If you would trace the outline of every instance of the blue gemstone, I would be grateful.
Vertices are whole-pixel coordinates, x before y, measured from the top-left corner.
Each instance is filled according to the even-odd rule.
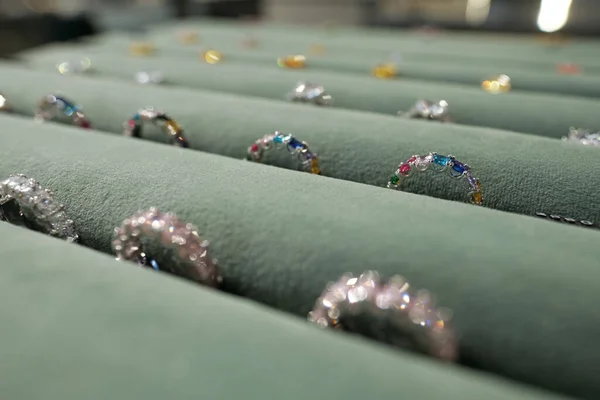
[[[293,148],[300,148],[304,147],[304,145],[296,139],[292,137],[289,142],[288,145]]]
[[[152,259],[149,262],[151,268],[157,271],[159,271],[161,270],[159,265],[156,260]]]
[[[133,118],[134,121],[137,121],[141,119],[141,115],[138,113],[136,113]]]
[[[277,135],[275,137],[274,135],[273,142],[276,143],[283,143],[284,137],[285,136]]]
[[[466,168],[464,164],[458,161],[454,160],[454,162],[452,168],[455,171],[460,174],[463,174],[466,170]]]
[[[446,166],[450,162],[450,158],[445,156],[437,155],[439,154],[434,154],[433,157],[433,162],[438,165],[442,166]]]

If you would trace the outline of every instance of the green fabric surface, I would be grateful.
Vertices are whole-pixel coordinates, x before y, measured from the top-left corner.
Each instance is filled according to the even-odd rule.
[[[481,180],[486,207],[530,215],[540,212],[596,222],[600,222],[600,210],[592,199],[596,197],[600,176],[599,149],[533,136],[495,130],[401,119],[382,115],[321,108],[224,94],[156,86],[151,87],[91,77],[70,77],[0,66],[0,87],[17,112],[32,115],[33,107],[40,98],[58,89],[69,99],[82,105],[93,126],[105,131],[121,134],[124,122],[142,107],[151,105],[164,111],[182,125],[192,148],[241,159],[245,157],[247,149],[256,139],[275,130],[293,133],[298,139],[307,141],[312,149],[319,154],[323,175],[382,187],[399,164],[414,154],[424,154],[433,151],[443,154],[453,154],[457,159],[470,165],[475,176]],[[455,181],[447,176],[426,174],[412,177],[407,181],[406,190],[459,201],[465,201],[465,183]],[[145,126],[143,138],[166,142],[166,137],[157,129],[149,129]],[[267,163],[294,168],[284,151],[280,156],[269,158]]]
[[[320,84],[334,97],[334,107],[376,112],[394,115],[400,110],[408,111],[418,99],[444,99],[449,103],[451,116],[457,123],[469,125],[484,126],[559,138],[566,135],[570,126],[593,129],[600,126],[600,118],[595,111],[600,105],[600,100],[548,95],[516,91],[502,95],[492,95],[474,87],[444,83],[409,80],[379,80],[369,76],[344,75],[333,72],[312,70],[283,70],[274,66],[268,67],[225,62],[215,65],[174,57],[135,58],[126,55],[86,52],[83,47],[75,51],[71,45],[68,51],[55,47],[35,51],[22,56],[32,68],[44,71],[56,71],[56,63],[65,60],[74,60],[86,56],[91,58],[93,66],[101,76],[113,76],[132,82],[135,73],[141,70],[159,70],[170,83],[189,87],[277,99],[283,99],[302,80]]]
[[[454,310],[462,363],[545,388],[585,398],[596,398],[600,387],[595,368],[600,352],[596,343],[600,330],[588,307],[599,299],[598,232],[506,213],[265,166],[200,152],[52,124],[39,125],[19,117],[0,116],[4,139],[0,151],[0,176],[18,172],[36,178],[63,200],[84,245],[108,252],[114,227],[138,209],[152,206],[175,212],[182,219],[198,225],[201,236],[211,241],[211,254],[220,260],[225,290],[304,317],[327,282],[347,271],[358,273],[370,267],[385,276],[400,272],[418,288],[425,287],[437,296],[439,303]],[[276,342],[273,336],[252,332],[271,320],[266,315],[253,321],[250,307],[197,290],[192,292],[179,282],[143,272],[112,272],[108,258],[100,261],[105,270],[91,270],[77,262],[64,265],[70,257],[66,246],[57,265],[67,269],[74,282],[97,282],[99,273],[113,290],[103,297],[103,312],[77,308],[103,292],[79,289],[54,272],[39,284],[65,294],[76,289],[77,301],[68,301],[52,296],[40,299],[33,310],[56,317],[51,326],[8,331],[25,338],[28,331],[56,337],[65,329],[65,340],[81,331],[79,352],[103,352],[104,346],[87,347],[87,331],[100,332],[112,341],[120,337],[119,330],[104,332],[103,320],[125,323],[145,323],[124,335],[131,344],[113,353],[116,360],[131,351],[136,363],[127,363],[127,374],[117,373],[123,386],[139,368],[164,368],[156,363],[190,350],[190,340],[218,328],[207,340],[193,342],[220,356],[232,349],[215,344],[216,339],[231,338],[235,363],[219,359],[218,366],[232,372],[249,361],[249,370],[265,363],[252,359],[264,345]],[[288,383],[301,391],[310,380],[297,373],[316,366],[308,361],[309,354],[338,360],[337,352],[322,350],[330,346],[355,346],[338,336],[299,331],[303,326],[282,320],[291,343],[261,353],[270,357],[282,353],[283,366],[273,362],[273,370],[286,371],[277,390],[286,391]],[[348,393],[360,393],[364,385],[358,378],[369,364],[367,350],[354,353],[363,367],[346,367],[357,372]],[[417,385],[428,399],[439,388],[452,397],[453,390],[468,390],[469,385],[450,381],[448,390],[429,383]],[[23,243],[29,256],[46,260],[45,251],[14,234],[15,243]],[[140,357],[145,352],[134,344],[170,345],[150,360]],[[191,376],[221,388],[224,369],[216,369],[216,376]],[[225,306],[225,313],[193,306],[204,303],[202,297]],[[375,370],[400,384],[396,369],[378,365]],[[30,298],[9,280],[1,279],[3,289]],[[28,277],[41,265],[31,262],[31,268],[10,269]],[[323,347],[300,344],[316,335],[322,335]],[[442,365],[438,372],[451,380],[452,369]],[[73,310],[75,317],[64,326],[62,314]],[[154,327],[172,327],[165,339]],[[58,302],[52,314],[46,312],[51,298]],[[262,390],[250,374],[246,377],[256,391]],[[236,341],[236,327],[246,333],[243,340]],[[124,308],[123,295],[132,302],[132,309]],[[90,325],[76,322],[79,316],[90,320]],[[13,313],[11,318],[23,321],[23,313]],[[59,352],[60,346],[49,346],[42,349]],[[137,309],[152,306],[136,318]],[[328,370],[329,362],[314,372]],[[208,363],[204,373],[217,368]],[[410,368],[420,365],[407,358]],[[37,351],[28,366],[41,355]],[[471,381],[475,391],[480,382]],[[13,359],[23,353],[14,350]],[[268,382],[277,385],[278,377]],[[74,323],[78,328],[64,329]]]
[[[0,288],[5,299],[0,306],[3,327],[0,331],[2,397],[8,399],[199,399],[336,399],[389,398],[401,393],[409,398],[514,399],[532,400],[558,397],[458,367],[443,365],[409,354],[398,353],[345,335],[323,332],[300,321],[266,309],[256,304],[195,286],[180,280],[112,260],[107,256],[2,223],[0,227],[3,267],[0,271]]]

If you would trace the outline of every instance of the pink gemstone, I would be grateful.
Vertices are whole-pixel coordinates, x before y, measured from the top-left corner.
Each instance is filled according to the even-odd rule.
[[[417,158],[416,156],[411,156],[406,162],[407,164],[410,163],[414,162]]]
[[[91,123],[88,121],[84,119],[82,120],[81,120],[80,124],[79,124],[81,128],[87,129],[91,128]]]
[[[407,176],[411,169],[410,165],[406,163],[404,163],[400,166],[399,171],[403,176]]]
[[[258,152],[259,150],[259,148],[257,144],[255,143],[251,146],[250,150],[253,152]]]

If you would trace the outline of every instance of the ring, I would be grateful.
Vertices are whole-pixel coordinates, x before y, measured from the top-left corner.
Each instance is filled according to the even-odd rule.
[[[301,54],[293,54],[295,55],[290,55],[283,57],[279,57],[277,60],[277,65],[283,68],[297,69],[306,68],[306,57]]]
[[[211,64],[216,64],[222,61],[223,57],[222,53],[216,50],[212,49],[201,53],[201,57],[206,63]]]
[[[76,74],[80,74],[88,72],[91,70],[91,60],[87,57],[77,61],[65,61],[61,62],[56,65],[58,72],[64,75]]]
[[[396,63],[392,62],[387,62],[380,64],[376,65],[371,71],[373,76],[380,79],[391,79],[395,78],[398,74],[398,68]]]
[[[68,100],[63,97],[52,95],[48,95],[43,97],[38,104],[38,108],[34,118],[37,121],[41,122],[47,120],[51,120],[56,117],[59,110],[61,112],[67,117],[71,119],[72,123],[76,126],[87,129],[91,128],[91,123],[85,116],[81,109],[81,107]]]
[[[20,174],[11,176],[0,183],[0,218],[6,222],[21,223],[28,227],[67,241],[71,243],[77,242],[79,238],[73,227],[73,221],[67,217],[64,211],[64,206],[55,200],[51,191],[47,189],[43,189],[36,180],[28,178]]]
[[[600,146],[600,132],[592,133],[586,130],[582,129],[577,129],[570,126],[568,135],[562,138],[563,141],[573,142],[577,142],[584,145],[591,146]]]
[[[143,122],[150,122],[155,125],[161,122],[163,132],[167,134],[173,144],[183,148],[189,147],[189,144],[184,136],[184,131],[175,121],[162,112],[157,111],[152,108],[146,108],[140,110],[130,119],[124,124],[124,135],[132,137],[141,138],[142,126]]]
[[[587,220],[577,220],[569,217],[565,217],[555,214],[548,214],[541,212],[536,212],[536,216],[542,218],[547,219],[558,222],[563,222],[574,225],[580,225],[585,227],[589,227],[600,228],[592,222]]]
[[[317,301],[313,309],[308,315],[308,320],[323,328],[333,328],[360,334],[403,348],[431,355],[445,361],[454,361],[459,356],[454,332],[450,324],[452,314],[450,310],[436,307],[432,296],[425,290],[411,292],[409,283],[402,276],[394,276],[383,283],[376,271],[366,271],[357,278],[349,274],[343,275],[337,282],[329,284]]]
[[[129,218],[125,219],[120,227],[115,228],[115,238],[111,244],[117,260],[124,260],[133,261],[141,266],[169,273],[211,287],[218,287],[223,280],[218,270],[217,261],[209,258],[209,242],[200,238],[197,227],[192,224],[183,222],[171,213],[162,213],[157,209],[153,207],[144,211],[140,211]],[[148,256],[145,252],[145,247],[149,247],[164,256],[160,259]],[[167,258],[165,251],[167,251],[173,258]]]
[[[261,162],[264,152],[273,147],[278,148],[286,148],[291,155],[296,155],[304,171],[314,174],[321,174],[321,171],[317,154],[310,151],[307,143],[299,141],[290,134],[286,135],[276,130],[273,134],[269,134],[257,140],[248,148],[247,155],[247,159],[256,162]]]
[[[511,80],[509,76],[502,74],[493,78],[486,80],[482,82],[482,89],[487,92],[493,94],[500,94],[509,92],[511,90],[511,86],[510,82]]]
[[[130,44],[129,50],[131,55],[138,56],[150,56],[156,53],[156,49],[155,45],[151,42],[134,42]]]
[[[0,92],[0,112],[11,112],[12,110],[12,108],[5,96],[3,96]]]
[[[330,106],[333,102],[332,96],[325,92],[325,90],[323,86],[306,82],[298,82],[293,92],[288,94],[288,100],[296,102],[303,102],[307,103],[309,102],[317,105],[326,106]]]
[[[164,82],[163,76],[161,72],[157,71],[140,71],[135,74],[134,78],[137,83],[144,84],[160,84]]]
[[[398,112],[398,116],[404,116],[415,119],[425,119],[443,122],[451,122],[448,109],[449,105],[445,100],[434,101],[424,100],[418,100],[412,108],[407,112]]]
[[[387,185],[388,188],[398,189],[401,185],[401,178],[406,178],[415,170],[419,172],[425,172],[431,165],[434,170],[441,172],[447,170],[452,178],[461,178],[466,177],[469,188],[468,194],[470,203],[477,205],[482,205],[483,199],[480,181],[472,175],[471,168],[467,165],[455,159],[452,155],[444,156],[439,155],[434,152],[424,156],[414,155],[404,162],[400,164],[398,168],[390,178]]]

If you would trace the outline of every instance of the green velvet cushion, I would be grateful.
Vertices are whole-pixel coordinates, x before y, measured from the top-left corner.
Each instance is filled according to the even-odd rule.
[[[195,88],[206,89],[283,100],[299,81],[307,81],[324,85],[325,89],[333,96],[335,107],[375,112],[394,115],[399,111],[408,111],[418,99],[445,100],[450,104],[450,112],[455,121],[461,124],[492,127],[558,138],[566,135],[570,126],[594,129],[600,122],[596,110],[600,105],[600,100],[545,95],[527,92],[513,92],[503,95],[492,95],[483,91],[478,87],[470,87],[445,83],[408,80],[391,81],[310,69],[302,70],[283,70],[276,67],[274,62],[271,67],[225,61],[215,66],[179,57],[132,58],[125,53],[109,54],[105,52],[96,53],[88,51],[83,47],[67,46],[67,51],[56,46],[23,55],[23,59],[34,68],[46,71],[56,71],[56,63],[65,60],[76,60],[88,55],[91,59],[93,66],[101,76],[113,76],[128,81],[133,81],[135,73],[142,70],[162,72],[166,80],[174,84]]]
[[[19,113],[32,115],[36,101],[59,88],[65,96],[82,105],[93,126],[104,131],[122,134],[123,123],[141,107],[151,105],[163,110],[183,125],[192,148],[242,159],[253,141],[276,129],[294,134],[298,139],[307,141],[312,149],[319,154],[324,175],[383,187],[400,162],[415,154],[424,154],[433,151],[443,154],[453,154],[457,159],[470,165],[482,184],[486,207],[531,215],[540,212],[600,222],[600,210],[593,200],[600,177],[600,153],[597,149],[534,136],[481,128],[408,120],[374,114],[336,110],[208,92],[157,86],[151,87],[93,77],[62,77],[55,74],[16,69],[8,66],[0,66],[0,87]],[[408,179],[406,187],[408,191],[461,201],[466,199],[466,183],[453,180],[443,174],[429,174]],[[145,126],[143,136],[152,140],[167,140],[158,130]],[[267,162],[294,168],[284,151],[281,157],[269,158]]]
[[[112,260],[107,256],[5,224],[0,224],[3,266],[0,270],[0,287],[4,300],[0,305],[1,320],[2,398],[63,400],[78,399],[223,399],[390,398],[400,393],[413,398],[515,399],[532,400],[558,397],[458,367],[443,365],[408,354],[399,353],[343,335],[328,334],[297,320],[266,309],[256,304],[195,286],[180,280]]]
[[[224,157],[49,123],[41,125],[18,117],[2,116],[3,144],[0,148],[0,177],[19,172],[35,178],[54,191],[56,197],[63,201],[81,236],[83,244],[102,251],[109,251],[114,227],[138,209],[154,206],[177,213],[182,219],[197,224],[203,237],[211,241],[212,255],[220,260],[225,290],[304,317],[327,282],[347,271],[358,273],[371,267],[386,276],[400,272],[418,287],[424,287],[436,294],[440,304],[454,309],[462,363],[556,391],[593,398],[600,388],[594,368],[600,349],[596,344],[599,326],[590,322],[589,305],[600,299],[597,288],[600,283],[598,232],[486,209],[265,166]],[[188,306],[180,318],[193,320],[194,338],[205,320],[187,314],[193,301],[178,300],[168,293],[179,291],[176,285],[164,295],[150,288],[132,290],[141,296],[138,304],[165,304],[164,318],[181,303]],[[114,313],[121,296],[106,296],[106,300],[117,303],[105,311],[104,318],[128,320]],[[73,290],[92,297],[96,292],[74,285]],[[383,367],[376,370],[397,377],[397,371]],[[224,324],[223,314],[212,311],[214,318]],[[231,324],[237,329],[249,329],[244,322]],[[64,279],[58,279],[55,285],[69,289]],[[232,315],[245,314],[231,305]],[[157,323],[162,328],[179,324]],[[68,263],[69,257],[65,251],[62,262]],[[154,325],[152,313],[145,320]],[[295,323],[289,333],[297,336]],[[26,249],[39,249],[27,242]],[[226,363],[233,372],[237,365]],[[297,350],[306,354],[303,345]]]

